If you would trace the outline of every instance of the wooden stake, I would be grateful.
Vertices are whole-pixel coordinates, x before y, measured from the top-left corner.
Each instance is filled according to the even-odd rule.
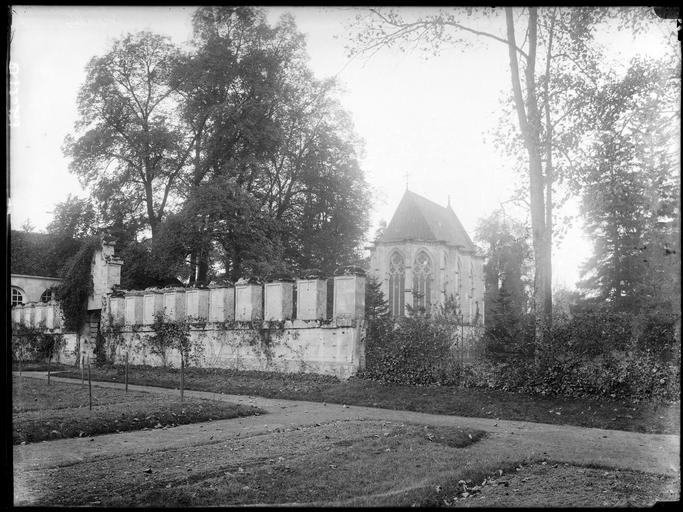
[[[181,402],[183,402],[184,394],[184,359],[181,353],[181,371],[180,392],[180,398]]]
[[[129,354],[130,353],[126,352],[125,369],[125,393],[129,392],[128,391],[128,374],[129,358]]]
[[[89,394],[89,409],[92,410],[92,395],[91,376],[91,370],[90,363],[88,360],[88,374]]]
[[[51,366],[51,356],[52,358],[51,354],[48,359],[48,367],[47,380],[47,384],[50,385],[50,381],[51,373],[50,374]]]
[[[81,353],[80,357],[81,377],[81,383],[83,386],[84,382],[84,372],[85,368],[84,361],[84,355],[85,354]]]

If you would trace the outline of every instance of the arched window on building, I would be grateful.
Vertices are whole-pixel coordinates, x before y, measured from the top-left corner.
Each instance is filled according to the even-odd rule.
[[[462,265],[460,256],[458,256],[456,262],[456,268],[457,266],[456,275],[456,286],[455,291],[456,295],[456,299],[461,310],[463,306],[462,283]]]
[[[395,317],[403,316],[404,312],[405,290],[405,266],[403,256],[398,252],[393,252],[390,257],[389,264],[389,303],[392,316]]]
[[[441,272],[442,278],[442,282],[441,287],[442,285],[443,302],[445,302],[448,298],[448,257],[445,251],[442,254],[442,268]]]
[[[431,260],[426,252],[420,251],[416,256],[413,267],[413,307],[418,310],[429,312],[431,304],[431,293],[432,265]]]
[[[472,261],[470,261],[470,267],[469,274],[470,282],[469,299],[468,304],[469,302],[469,314],[470,322],[474,324],[474,314],[475,316],[474,307],[474,267]]]
[[[40,302],[45,303],[49,302],[53,297],[53,291],[50,287],[42,293],[40,298]]]
[[[10,302],[11,306],[17,305],[19,304],[23,304],[24,300],[24,296],[21,290],[17,288],[12,287],[11,289]]]

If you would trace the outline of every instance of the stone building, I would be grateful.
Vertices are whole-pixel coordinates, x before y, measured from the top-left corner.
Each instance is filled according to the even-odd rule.
[[[471,325],[483,325],[484,305],[484,258],[480,255],[449,203],[445,208],[407,189],[388,226],[371,247],[370,274],[380,281],[385,298],[388,302],[393,316],[405,315],[407,305],[424,310],[430,310],[450,297],[454,298],[462,311],[464,323]]]

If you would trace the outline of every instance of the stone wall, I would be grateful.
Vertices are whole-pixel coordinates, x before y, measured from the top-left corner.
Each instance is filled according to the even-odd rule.
[[[168,321],[185,321],[190,325],[190,337],[201,346],[198,364],[203,367],[245,369],[286,372],[311,372],[348,378],[364,367],[364,317],[365,277],[352,275],[333,277],[334,302],[332,318],[325,318],[327,295],[326,280],[302,280],[261,284],[242,283],[231,287],[146,289],[107,296],[102,314],[103,331],[107,336],[120,338],[114,356],[120,363],[127,353],[131,364],[180,366],[178,351],[170,350],[163,357],[150,353],[145,340],[154,334],[153,325],[157,313],[162,312]]]

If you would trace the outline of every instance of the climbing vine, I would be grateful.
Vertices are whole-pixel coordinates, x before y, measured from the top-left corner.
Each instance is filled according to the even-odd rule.
[[[191,360],[197,365],[201,359],[203,348],[202,343],[195,343],[190,335],[190,328],[191,322],[184,320],[172,320],[162,312],[157,312],[154,316],[154,322],[151,327],[152,333],[145,337],[144,342],[151,353],[160,357],[165,367],[167,364],[167,350],[174,349],[180,353],[182,361],[186,364]]]
[[[101,239],[94,237],[85,241],[78,252],[68,263],[62,277],[62,282],[57,289],[57,295],[64,318],[64,326],[65,330],[79,333],[87,321],[87,307],[88,297],[93,294],[94,288],[92,276],[92,260],[96,251],[101,248]]]

